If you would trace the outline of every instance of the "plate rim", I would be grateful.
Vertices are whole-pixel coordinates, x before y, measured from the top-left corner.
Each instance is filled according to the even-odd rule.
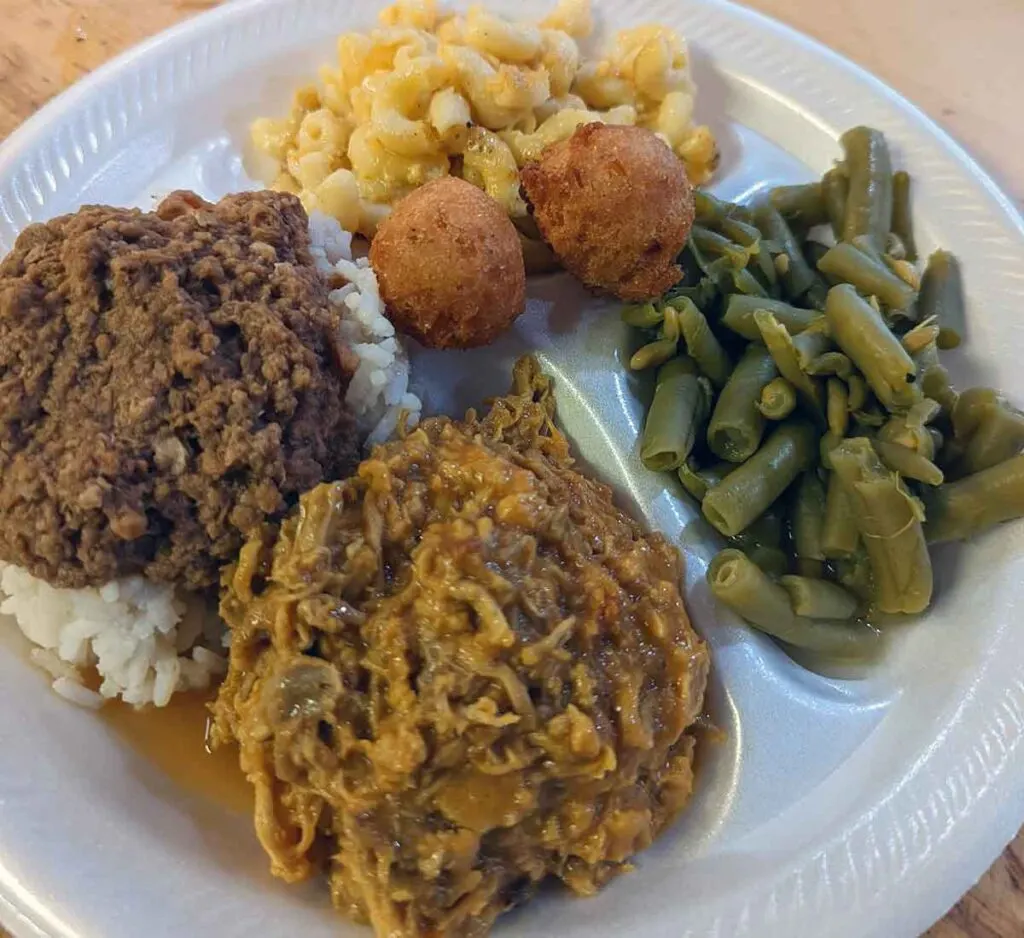
[[[1012,734],[1004,729],[1001,742],[1005,758],[998,778],[973,801],[975,812],[981,803],[989,807],[987,824],[973,824],[965,812],[961,817],[949,812],[948,828],[925,857],[915,863],[909,901],[889,913],[879,912],[877,905],[861,916],[863,928],[884,927],[906,930],[927,928],[969,889],[1015,836],[1024,817],[1024,787],[1012,782],[1024,780],[1024,759],[1019,744],[1024,737],[1024,723],[1012,719]],[[168,53],[218,29],[256,15],[260,11],[291,6],[298,17],[306,4],[299,0],[234,0],[186,19],[124,51],[58,94],[18,127],[0,145],[0,176],[12,170],[33,147],[46,141],[49,131],[81,103],[113,84],[121,76],[142,65],[156,53]],[[723,12],[759,32],[766,31],[797,45],[872,90],[920,128],[982,188],[1024,244],[1024,218],[1018,208],[974,157],[944,128],[904,96],[863,67],[792,26],[730,0],[690,0],[694,5]],[[57,933],[46,930],[45,915],[36,902],[26,897],[0,859],[0,918],[17,938],[46,938]],[[1011,689],[1024,699],[1024,680]],[[1012,772],[1008,767],[1012,756],[1015,765]],[[1024,675],[1024,661],[1017,672]],[[967,853],[973,861],[962,862]]]

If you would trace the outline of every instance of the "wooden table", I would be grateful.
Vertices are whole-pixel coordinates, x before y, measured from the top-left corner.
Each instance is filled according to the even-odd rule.
[[[966,8],[961,0],[862,0],[858,5],[823,3],[819,0],[750,0],[749,5],[772,15],[825,42],[871,70],[924,109],[972,151],[1018,204],[1024,207],[1024,122],[1018,96],[1024,81],[1024,2],[1020,0],[972,0]],[[4,137],[37,108],[85,72],[135,42],[179,20],[216,4],[219,0],[0,0],[0,22],[6,24],[0,38],[0,138]],[[931,931],[926,938],[1018,938],[1024,934],[1024,831],[977,886]]]

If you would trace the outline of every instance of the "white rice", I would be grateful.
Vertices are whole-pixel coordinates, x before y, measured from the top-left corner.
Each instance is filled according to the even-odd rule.
[[[116,697],[133,706],[165,706],[176,692],[205,688],[227,669],[225,658],[217,652],[227,644],[223,627],[197,600],[186,601],[169,585],[152,583],[136,576],[88,589],[57,589],[14,565],[0,564],[0,613],[11,616],[34,646],[30,659],[51,676],[54,691],[77,705],[95,708]],[[353,259],[352,238],[334,219],[316,212],[310,218],[312,249],[319,271],[343,285],[331,291],[330,300],[342,312],[341,337],[359,361],[345,398],[370,446],[392,437],[402,417],[411,428],[420,420],[421,400],[409,391],[410,366],[407,351],[384,313],[375,275],[366,258]],[[92,672],[98,674],[101,683],[96,691],[85,685],[85,674]]]
[[[336,220],[320,212],[313,212],[310,218],[312,249],[317,266],[325,276],[344,281],[344,285],[331,291],[330,300],[342,313],[341,338],[357,357],[359,364],[348,389],[346,402],[358,421],[361,430],[368,435],[367,446],[382,442],[393,435],[404,413],[407,426],[412,427],[419,421],[422,409],[421,399],[409,391],[410,366],[408,354],[390,321],[385,316],[376,278],[367,258],[352,258],[352,235],[344,231]]]
[[[196,642],[204,640],[216,647],[220,625],[207,622],[209,615],[200,602],[185,603],[169,585],[151,583],[137,576],[89,589],[58,589],[11,564],[0,566],[0,613],[12,616],[26,637],[35,645],[30,659],[50,674],[56,692],[75,703],[96,708],[107,699],[120,698],[129,704],[165,706],[175,692],[208,688],[213,677],[223,673],[227,665],[223,656]],[[97,692],[85,686],[82,674],[94,669],[101,681]]]

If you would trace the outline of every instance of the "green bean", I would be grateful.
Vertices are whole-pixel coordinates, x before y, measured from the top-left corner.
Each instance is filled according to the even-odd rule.
[[[789,595],[784,588],[771,581],[762,570],[739,550],[729,549],[719,553],[709,566],[707,575],[708,583],[715,598],[756,628],[790,645],[844,658],[865,656],[875,648],[880,638],[879,633],[860,623],[821,622],[796,615],[793,611]]]
[[[754,225],[753,214],[749,206],[738,203],[727,203],[729,207],[728,217],[740,221],[747,225]]]
[[[907,419],[915,424],[926,425],[937,419],[942,414],[942,409],[939,403],[933,399],[925,398],[920,401],[911,407],[907,413]]]
[[[818,314],[811,322],[807,328],[793,336],[794,342],[800,350],[802,364],[807,364],[819,355],[835,347],[831,340],[831,335],[823,311],[814,311]]]
[[[860,540],[859,530],[853,512],[853,506],[838,476],[834,473],[829,473],[821,538],[822,548],[825,557],[832,560],[851,557],[856,551]]]
[[[952,419],[954,434],[961,455],[950,466],[950,476],[957,477],[976,473],[1010,459],[1024,449],[1024,415],[1007,404],[997,392],[983,388],[964,391],[954,409]]]
[[[687,256],[692,257],[695,266],[703,275],[713,279],[712,272],[712,266],[714,261],[707,257],[704,253],[692,239],[688,239],[683,252],[684,261]],[[716,260],[723,261],[720,258]]]
[[[921,282],[918,309],[922,318],[934,316],[940,327],[953,333],[959,338],[965,332],[966,308],[961,270],[957,258],[947,251],[939,250],[930,256]]]
[[[766,421],[757,407],[763,387],[777,376],[777,369],[771,357],[763,347],[750,346],[737,364],[719,397],[711,417],[707,435],[708,445],[714,454],[730,462],[742,463],[758,449]]]
[[[1013,458],[955,482],[946,484],[924,494],[927,519],[925,530],[929,543],[938,543],[968,539],[995,525],[1024,516],[1024,455],[1018,455]]]
[[[868,389],[867,384],[861,375],[855,373],[846,378],[849,391],[848,398],[848,409],[852,412],[861,410],[868,404]]]
[[[665,339],[660,339],[641,347],[630,359],[629,366],[631,370],[637,371],[662,365],[675,355],[677,347],[677,340]]]
[[[916,297],[914,289],[881,264],[874,261],[851,244],[841,243],[831,249],[818,263],[818,269],[841,282],[853,284],[863,295],[874,295],[890,309],[910,310]]]
[[[705,224],[720,224],[731,215],[736,206],[721,200],[705,190],[695,190],[694,196],[696,220]]]
[[[821,313],[814,310],[802,309],[780,301],[734,294],[728,298],[720,323],[749,341],[761,342],[760,332],[754,320],[754,314],[759,310],[766,310],[774,315],[778,322],[792,334],[797,334],[805,330],[815,321],[822,319]]]
[[[818,619],[847,620],[853,618],[857,611],[859,604],[857,597],[840,586],[820,579],[789,575],[781,577],[779,582],[789,595],[792,608],[797,615]]]
[[[684,284],[691,288],[697,285],[706,276],[702,265],[698,261],[698,259],[688,239],[678,257],[678,263],[681,269],[681,277],[679,281],[669,292],[673,294],[680,286]]]
[[[806,370],[811,362],[828,352],[837,350],[822,309],[816,317],[805,330],[792,336],[794,346],[798,351],[802,368]]]
[[[882,260],[890,272],[916,292],[920,287],[920,278],[915,267],[909,262],[904,259],[898,259],[884,253]],[[901,312],[910,312],[909,306],[906,311],[901,310]]]
[[[713,282],[718,293],[728,293],[734,290],[733,281],[731,275],[736,266],[727,258],[720,257],[707,263],[706,276]],[[689,242],[689,246],[696,250],[696,246]]]
[[[956,468],[957,473],[971,475],[1004,462],[1024,450],[1024,415],[1009,406],[1003,399],[988,410],[968,444],[963,458]]]
[[[703,276],[697,284],[692,286],[686,286],[678,285],[672,288],[666,295],[666,300],[675,299],[682,297],[688,298],[700,308],[705,308],[718,298],[718,287],[710,278]]]
[[[853,375],[853,364],[847,356],[841,352],[831,351],[822,353],[811,360],[804,369],[809,375],[816,377],[836,376],[846,381]]]
[[[760,250],[762,246],[762,236],[759,229],[753,224],[752,219],[748,221],[730,216],[721,222],[718,229],[722,234],[744,247],[750,249],[756,248]]]
[[[795,388],[784,377],[778,377],[769,382],[762,390],[758,404],[758,409],[768,420],[779,421],[789,416],[796,407],[797,400]]]
[[[848,242],[844,242],[851,245],[855,248],[862,254],[879,265],[884,264],[883,254],[868,235],[858,235]]]
[[[751,257],[751,264],[755,272],[760,274],[767,289],[773,297],[778,295],[778,276],[768,247],[761,237],[760,231],[752,225],[730,218],[721,224],[722,233],[747,249]]]
[[[780,576],[789,572],[790,560],[783,547],[784,533],[782,516],[772,506],[738,535],[727,539],[729,546],[739,549],[763,570],[771,575]]]
[[[908,260],[906,247],[900,237],[891,231],[887,236],[884,248],[883,256],[896,260]]]
[[[922,527],[923,512],[919,503],[908,492],[899,477],[884,466],[869,440],[861,438],[844,440],[831,454],[832,465],[853,505],[854,515],[871,563],[876,588],[874,604],[878,611],[885,613],[919,613],[927,607],[932,593],[932,570]]]
[[[824,311],[829,285],[824,278],[817,274],[815,274],[815,281],[808,289],[803,297],[803,301],[810,307],[818,311]]]
[[[778,577],[788,573],[790,565],[790,558],[784,549],[779,547],[760,545],[755,545],[742,552],[763,571],[770,576]]]
[[[936,402],[926,398],[914,405],[904,414],[892,415],[879,430],[877,436],[877,440],[906,448],[928,460],[934,460],[935,455],[934,442],[927,425],[940,413],[940,407]]]
[[[916,382],[916,367],[900,342],[870,305],[860,297],[851,285],[839,285],[830,290],[825,313],[830,330],[838,346],[857,366],[878,398],[888,410],[906,409],[921,398],[921,394]]]
[[[849,180],[844,168],[836,166],[824,174],[822,181],[823,196],[829,221],[835,236],[839,239],[843,233],[849,188]]]
[[[868,408],[863,410],[853,411],[851,415],[854,421],[861,428],[876,429],[882,427],[886,421],[886,416],[877,409]]]
[[[892,222],[893,200],[893,185],[891,161],[887,144],[883,135],[875,129],[858,127],[844,133],[841,138],[849,180],[849,190],[844,218],[843,240],[848,241],[859,235],[867,235],[880,251],[883,247]]]
[[[773,300],[780,300],[782,293],[781,286],[772,256],[767,250],[760,250],[753,258],[750,268],[755,276],[764,287],[768,297]]]
[[[766,289],[747,268],[733,269],[728,273],[731,280],[731,288],[723,292],[736,293],[754,297],[769,298]]]
[[[845,437],[848,431],[849,421],[849,414],[848,405],[849,395],[847,385],[841,380],[834,377],[829,377],[826,384],[826,395],[827,405],[826,409],[827,423],[830,432],[840,438]]]
[[[846,589],[857,597],[863,605],[870,605],[875,592],[875,586],[873,573],[867,552],[863,545],[858,542],[853,552],[848,556],[834,560],[834,566],[837,580]]]
[[[936,341],[941,330],[935,320],[930,318],[923,321],[911,329],[902,336],[901,342],[906,351],[912,356],[918,354]]]
[[[891,230],[900,240],[904,248],[906,260],[917,261],[917,251],[913,228],[911,194],[911,178],[906,171],[897,171],[893,176],[893,205],[890,226]]]
[[[816,269],[818,260],[826,254],[830,250],[830,246],[816,240],[806,240],[803,245],[803,252],[805,256],[812,268]]]
[[[622,321],[631,327],[645,329],[652,329],[662,324],[665,318],[663,309],[659,308],[652,303],[627,305],[623,307],[621,314]]]
[[[955,407],[958,397],[956,390],[952,386],[948,370],[939,364],[932,364],[921,369],[921,378],[920,382],[922,393],[928,398],[936,401],[947,416],[951,415]]]
[[[796,299],[803,295],[815,281],[814,272],[806,262],[797,240],[786,221],[767,200],[754,209],[755,223],[765,238],[776,242],[780,248],[780,256],[787,259],[779,270],[784,289],[790,299]]]
[[[815,411],[820,413],[822,404],[820,388],[803,370],[801,361],[793,338],[771,313],[765,310],[759,310],[754,315],[755,322],[761,334],[762,339],[776,365],[780,374],[792,385],[811,407]],[[829,339],[819,333],[810,333],[806,331],[797,338],[810,336],[811,340],[827,343]]]
[[[639,444],[644,466],[674,471],[708,520],[744,557],[739,573],[768,571],[786,582],[769,585],[775,598],[746,606],[733,596],[743,615],[775,625],[774,617],[818,637],[859,612],[912,613],[928,605],[934,582],[925,541],[961,538],[1009,517],[1024,516],[1024,416],[991,389],[977,388],[958,395],[939,356],[960,344],[966,306],[960,267],[949,253],[937,250],[919,275],[908,173],[893,172],[888,147],[880,132],[861,126],[842,135],[844,159],[813,183],[773,188],[750,209],[697,192],[695,225],[680,257],[681,281],[658,300],[621,309],[622,321],[650,339],[629,360],[633,369],[657,367],[658,378]],[[829,246],[807,232],[829,223],[838,243]],[[703,426],[709,455],[693,455]],[[780,537],[778,511],[785,511],[785,537]]]
[[[769,199],[774,208],[789,222],[808,228],[825,223],[828,219],[821,182],[813,182],[805,184],[784,186],[777,187],[770,192]]]
[[[915,480],[931,486],[942,485],[945,476],[936,465],[923,455],[904,446],[875,438],[874,443],[875,449],[882,461],[888,468],[906,478]]]
[[[748,250],[734,243],[721,234],[699,225],[694,225],[690,232],[691,243],[695,244],[702,253],[719,257],[726,257],[735,267],[745,267],[750,257]]]
[[[691,452],[698,433],[707,419],[710,406],[710,389],[705,389],[699,377],[696,364],[687,356],[680,356],[659,367],[653,400],[647,414],[640,447],[640,458],[645,467],[654,471],[675,470],[684,462]]]
[[[681,337],[681,328],[678,310],[674,306],[666,304],[662,309],[664,317],[658,332],[658,338],[664,340],[669,340],[677,343]]]
[[[750,525],[737,535],[729,538],[730,544],[746,551],[753,546],[775,547],[781,547],[784,539],[784,524],[782,516],[775,506],[771,506],[755,519]]]
[[[779,426],[756,453],[708,492],[702,504],[703,513],[715,528],[727,536],[735,536],[746,528],[776,501],[794,480],[814,463],[817,453],[817,435],[810,424],[796,421]]]
[[[927,425],[936,419],[941,414],[941,408],[935,400],[923,399],[915,403],[906,413],[905,418],[908,424],[917,426],[922,425]]]
[[[732,371],[732,362],[710,328],[704,315],[693,302],[683,296],[669,301],[669,305],[677,311],[680,332],[689,354],[696,363],[701,372],[708,378],[716,389],[724,387]]]
[[[798,352],[802,369],[806,369],[812,361],[829,351],[835,350],[835,346],[825,317],[822,309],[806,329],[792,336],[793,343]]]
[[[998,391],[985,387],[974,387],[966,390],[959,396],[951,418],[954,436],[958,443],[966,445],[979,427],[990,409],[1000,404],[1001,399]]]
[[[795,488],[790,508],[790,520],[795,555],[799,572],[806,576],[822,576],[825,557],[822,542],[822,530],[824,521],[826,498],[825,489],[814,468],[804,472]]]
[[[760,231],[753,225],[732,217],[727,217],[717,226],[720,233],[745,249],[752,255],[760,251],[762,243]]]
[[[923,345],[919,343],[919,348],[911,355],[919,374],[923,375],[929,368],[940,366],[940,359],[936,342],[934,341],[926,341]]]
[[[702,469],[697,468],[691,459],[685,462],[678,468],[677,473],[681,483],[689,494],[699,502],[702,502],[708,490],[719,483],[730,472],[736,467],[732,464],[723,461]]]
[[[843,437],[839,437],[827,429],[819,441],[819,460],[822,466],[826,469],[831,469],[831,451],[842,442]]]

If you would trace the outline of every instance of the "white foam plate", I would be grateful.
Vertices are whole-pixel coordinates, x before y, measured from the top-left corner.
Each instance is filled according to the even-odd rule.
[[[420,357],[418,381],[430,408],[453,412],[505,387],[508,365],[519,351],[537,350],[556,379],[562,421],[588,464],[617,488],[624,503],[679,542],[688,557],[689,609],[714,648],[712,704],[729,742],[704,755],[698,793],[684,818],[639,860],[639,869],[587,902],[550,894],[502,923],[497,933],[522,938],[629,935],[671,938],[915,936],[944,912],[981,874],[1024,820],[1024,650],[1015,619],[1024,591],[1024,530],[1017,524],[936,556],[938,594],[932,612],[898,638],[884,662],[862,681],[832,682],[800,670],[773,646],[713,609],[702,577],[715,541],[693,508],[665,478],[643,472],[633,450],[642,409],[621,364],[626,337],[613,311],[557,276],[532,283],[530,311],[496,347],[478,353]],[[367,935],[329,911],[323,888],[289,888],[272,880],[249,823],[178,789],[94,717],[57,699],[20,654],[7,628],[0,665],[0,919],[20,938],[164,938],[302,934],[308,938]],[[816,177],[837,154],[837,136],[848,126],[865,122],[883,130],[916,182],[916,224],[924,250],[943,244],[963,259],[971,305],[967,349],[951,356],[959,380],[992,383],[1023,403],[1024,224],[988,178],[936,125],[875,79],[810,40],[740,7],[716,0],[598,0],[607,28],[654,20],[677,27],[691,40],[701,93],[699,111],[720,139],[724,156],[714,191],[735,199],[764,186]],[[161,35],[91,76],[44,109],[0,148],[0,249],[8,250],[22,227],[92,202],[151,206],[153,195],[184,185],[211,199],[251,184],[240,159],[250,118],[281,110],[297,82],[333,54],[335,33],[372,24],[380,0],[239,0]],[[548,6],[543,0],[502,0],[493,5],[509,14],[536,17]]]

